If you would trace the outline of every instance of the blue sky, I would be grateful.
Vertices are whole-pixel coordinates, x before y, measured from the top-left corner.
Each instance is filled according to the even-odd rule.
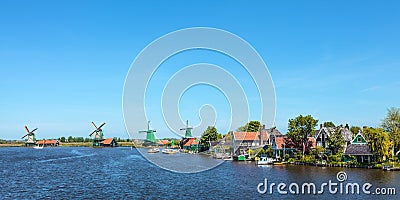
[[[92,130],[90,122],[108,122],[104,129],[106,136],[127,137],[122,114],[122,92],[126,75],[133,60],[150,42],[167,33],[184,28],[195,27],[213,27],[229,31],[243,38],[255,48],[265,61],[275,84],[277,105],[275,123],[279,130],[286,132],[288,119],[301,114],[310,114],[321,121],[332,121],[339,124],[378,126],[388,107],[399,107],[400,67],[400,25],[399,1],[388,1],[381,3],[374,1],[317,1],[297,2],[289,1],[277,3],[260,1],[254,2],[203,1],[199,3],[188,3],[184,1],[24,1],[0,1],[0,95],[0,138],[19,139],[24,133],[23,125],[27,124],[31,128],[38,128],[38,138],[51,138],[70,135],[86,137]],[[218,111],[217,128],[222,132],[226,131],[229,109],[226,105],[226,100],[216,89],[199,87],[185,93],[180,106],[183,118],[188,119],[195,125],[199,122],[198,109],[203,103],[211,103]],[[246,86],[246,76],[223,56],[214,53],[193,51],[182,56],[178,55],[171,61],[177,69],[191,63],[205,61],[216,63],[241,78],[249,97],[257,97],[250,83]],[[155,96],[145,105],[159,105],[159,89],[172,71],[161,67],[150,87],[154,88],[148,96]],[[150,112],[153,127],[163,134],[169,132],[163,124],[158,108]],[[250,116],[258,121],[259,112],[256,104]],[[208,99],[201,98],[208,94]]]

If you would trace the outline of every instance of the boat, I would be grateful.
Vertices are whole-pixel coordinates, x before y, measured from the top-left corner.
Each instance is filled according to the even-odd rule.
[[[273,164],[276,160],[272,158],[268,158],[265,156],[261,156],[259,160],[257,160],[256,164],[259,165],[269,165]]]
[[[151,148],[153,149],[149,149],[148,152],[149,153],[158,153],[160,150],[157,148]]]
[[[163,148],[162,153],[167,154],[173,154],[177,153],[177,150],[171,149],[164,149]]]

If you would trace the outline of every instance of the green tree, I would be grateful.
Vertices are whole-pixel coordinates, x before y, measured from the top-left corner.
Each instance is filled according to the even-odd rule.
[[[203,144],[205,146],[209,147],[209,142],[218,141],[218,140],[221,136],[222,135],[218,134],[217,129],[213,126],[208,126],[206,130],[203,133],[200,139],[201,144]]]
[[[331,133],[330,137],[327,138],[327,144],[330,150],[331,149],[333,153],[334,154],[335,154],[339,152],[342,148],[345,142],[345,140],[341,132],[341,131],[340,127],[338,127]]]
[[[359,131],[361,131],[361,128],[357,126],[351,126],[350,131],[352,132],[353,136],[358,134]]]
[[[74,138],[71,136],[68,137],[68,142],[74,142]]]
[[[323,126],[324,124],[324,127],[330,127],[335,128],[336,127],[334,123],[330,121],[328,122],[324,122]]]
[[[261,124],[259,121],[251,121],[249,122],[245,125],[241,127],[240,127],[236,130],[239,132],[258,132],[260,130]]]
[[[391,145],[392,145],[389,139],[389,134],[386,132],[381,128],[373,128],[367,127],[363,129],[363,133],[368,141],[368,143],[374,155],[376,155],[377,159],[378,162],[382,162],[384,157],[389,157],[390,153]]]
[[[60,138],[60,142],[65,142],[65,138],[66,139],[64,136]]]
[[[387,131],[389,133],[390,141],[391,139],[393,145],[392,148],[392,155],[394,155],[400,148],[400,108],[396,108],[392,107],[387,110],[387,114],[385,118],[382,120],[382,124],[381,125],[385,131]]]
[[[308,145],[308,137],[312,135],[311,134],[315,132],[315,126],[317,126],[318,122],[319,121],[315,119],[310,115],[304,116],[300,115],[294,119],[289,119],[288,130],[287,137],[298,147],[302,147],[303,149],[303,155],[305,154],[306,148]]]

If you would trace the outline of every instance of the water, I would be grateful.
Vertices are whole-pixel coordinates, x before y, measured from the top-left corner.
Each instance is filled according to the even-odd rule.
[[[134,148],[131,152],[130,148],[96,148],[74,147],[60,147],[56,148],[45,148],[41,150],[37,150],[30,148],[0,148],[0,187],[0,199],[37,199],[41,198],[62,199],[195,199],[267,199],[271,198],[278,199],[350,199],[400,199],[399,195],[384,196],[368,195],[347,195],[343,194],[327,195],[279,195],[276,191],[272,194],[259,194],[256,186],[266,178],[271,183],[292,183],[315,182],[317,185],[330,180],[338,182],[335,175],[340,171],[346,171],[348,178],[346,182],[356,182],[361,184],[367,182],[380,187],[395,187],[399,194],[400,172],[387,172],[380,170],[326,168],[307,166],[272,166],[260,167],[250,164],[235,162],[225,162],[213,169],[198,173],[178,173],[167,171],[156,166],[144,159]],[[193,156],[197,156],[184,154],[177,157]],[[156,156],[175,156],[161,154]],[[204,158],[195,158],[204,162]],[[171,163],[171,158],[166,160]]]

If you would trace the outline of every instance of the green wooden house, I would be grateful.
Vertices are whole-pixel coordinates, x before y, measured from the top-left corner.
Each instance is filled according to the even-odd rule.
[[[349,161],[353,160],[354,157],[358,163],[364,164],[368,164],[374,161],[374,157],[373,155],[366,139],[360,131],[351,142],[352,143],[347,146],[346,147],[344,152],[345,157],[345,161]]]

